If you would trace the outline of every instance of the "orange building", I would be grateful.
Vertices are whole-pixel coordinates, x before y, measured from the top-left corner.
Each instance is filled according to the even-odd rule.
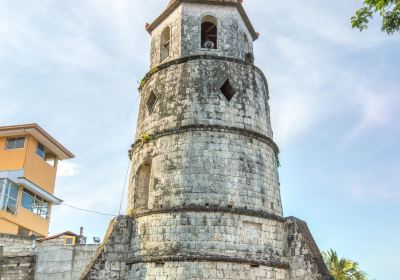
[[[54,196],[55,183],[58,161],[72,158],[75,156],[64,147],[37,124],[26,124],[28,125],[0,126],[0,233],[42,237],[47,236],[52,206],[61,204],[62,200]]]

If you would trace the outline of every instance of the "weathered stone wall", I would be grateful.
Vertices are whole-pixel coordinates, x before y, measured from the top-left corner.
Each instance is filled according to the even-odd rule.
[[[215,280],[219,279],[230,280],[244,279],[265,280],[288,280],[288,274],[285,269],[266,267],[268,266],[252,266],[248,264],[244,264],[220,262],[182,262],[170,262],[163,264],[150,263],[133,265],[130,270],[128,279],[141,280],[155,279],[160,280],[174,279],[175,280],[186,280],[190,279]]]
[[[305,222],[293,217],[291,217],[286,219],[285,230],[287,235],[288,257],[290,264],[290,280],[334,280],[331,276],[323,260],[323,258],[314,239]]]
[[[152,31],[152,36],[150,62],[152,68],[161,63],[169,61],[181,57],[182,41],[181,43],[182,38],[181,34],[182,32],[181,27],[182,29],[181,22],[182,8],[180,5],[176,10],[172,12],[170,16],[162,22],[160,24],[156,29]],[[170,52],[169,57],[162,62],[160,56],[161,50],[161,35],[164,30],[168,25],[171,29]]]
[[[51,246],[46,244],[38,245],[36,257],[37,255],[37,259],[35,275],[35,280],[77,280],[83,271],[90,262],[98,247],[98,245],[57,246]]]
[[[4,234],[0,234],[0,247],[3,247],[3,255],[6,256],[23,256],[36,253],[35,252],[36,241],[33,239],[24,237],[20,237],[13,235]]]
[[[35,272],[35,256],[31,255],[26,256],[12,256],[0,257],[0,280],[33,280]]]
[[[132,237],[133,229],[133,220],[126,216],[121,216],[111,220],[109,227],[101,245],[97,250],[88,266],[83,271],[79,279],[86,280],[127,280],[127,268],[126,264],[128,257],[128,252],[131,246],[130,241]]]
[[[0,234],[0,280],[33,280],[33,274],[34,276],[36,258],[34,254],[35,252],[35,241],[32,239],[23,237],[19,237],[12,235],[4,234]]]
[[[253,39],[240,14],[235,6],[227,6],[207,5],[195,3],[182,3],[163,21],[152,31],[151,58],[151,68],[157,66],[158,64],[179,58],[195,55],[205,54],[224,57],[228,57],[245,60],[245,55],[244,34],[247,38],[248,42],[248,52],[253,53]],[[217,49],[206,49],[201,46],[201,21],[204,16],[214,16],[217,20],[218,40]],[[162,62],[160,59],[161,34],[168,25],[172,28],[171,33],[170,56]]]
[[[182,3],[183,8],[182,25],[182,56],[188,56],[202,54],[211,54],[217,56],[229,57],[244,60],[245,56],[243,34],[246,34],[249,42],[250,51],[252,52],[253,46],[253,40],[236,7],[232,6],[226,6],[208,5],[193,3]],[[201,48],[201,19],[208,15],[214,16],[218,22],[218,40],[217,49],[207,49]]]
[[[99,245],[88,245],[66,246],[60,245],[61,240],[51,240],[43,242],[38,242],[31,238],[14,236],[15,235],[0,234],[0,247],[3,251],[3,257],[0,256],[0,280],[31,280],[35,275],[35,280],[77,280],[84,269],[91,260]]]
[[[136,140],[143,132],[151,133],[181,126],[194,124],[219,125],[250,130],[272,138],[272,131],[270,123],[270,112],[268,102],[268,85],[262,72],[250,64],[238,61],[209,56],[201,58],[196,57],[186,62],[179,62],[159,71],[151,76],[141,91],[141,101],[136,132]],[[227,78],[234,88],[236,93],[230,102],[220,93],[220,88]],[[150,112],[146,105],[151,92],[158,96],[154,109]]]
[[[135,218],[135,231],[131,242],[132,246],[130,257],[143,258],[162,258],[168,256],[185,255],[218,256],[244,258],[248,259],[284,261],[283,256],[286,245],[283,222],[264,218],[242,215],[238,215],[234,212],[229,213],[217,212],[197,212],[184,211],[175,213],[161,213]]]
[[[213,206],[263,211],[272,214],[282,216],[275,152],[268,143],[227,130],[207,128],[203,131],[187,131],[161,137],[134,149],[132,161],[132,172],[136,173],[141,164],[151,159],[152,169],[148,193],[149,197],[148,209],[163,209],[181,207],[189,205],[206,206]],[[134,176],[130,188],[129,201],[130,207],[135,207],[134,200],[138,176]]]
[[[154,139],[142,146],[138,141],[132,152],[132,178],[129,190],[129,210],[135,209],[135,188],[138,184],[137,172],[142,164],[152,162],[148,208],[178,207],[190,204],[245,208],[264,211],[277,215],[282,215],[277,167],[277,148],[271,139],[272,133],[270,123],[267,86],[265,78],[253,65],[235,60],[226,60],[213,57],[206,57],[172,65],[153,74],[142,89],[142,98],[136,135],[137,142],[144,133],[153,135]],[[220,87],[227,78],[231,81],[236,93],[229,102],[220,91]],[[157,100],[151,111],[147,106],[147,101],[152,93],[157,94]]]

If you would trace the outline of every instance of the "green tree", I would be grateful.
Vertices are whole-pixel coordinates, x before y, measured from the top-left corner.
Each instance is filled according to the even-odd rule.
[[[362,31],[368,28],[368,23],[373,17],[374,13],[379,13],[382,18],[382,31],[388,34],[392,34],[396,32],[400,31],[400,0],[364,0],[364,6],[358,10],[357,10],[355,15],[351,19],[352,27],[358,29]]]
[[[351,260],[345,259],[343,258],[339,259],[336,252],[332,250],[327,251],[323,253],[324,260],[331,274],[335,280],[367,280],[366,274],[360,270],[358,263]]]

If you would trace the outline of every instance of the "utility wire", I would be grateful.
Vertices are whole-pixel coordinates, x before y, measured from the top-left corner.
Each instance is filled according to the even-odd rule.
[[[135,105],[139,99],[141,95],[139,92],[138,96],[131,105],[126,116],[126,118],[128,118],[133,109]]]
[[[127,168],[125,177],[123,190],[120,202],[119,211],[119,215],[121,215],[121,212],[123,200],[127,184],[127,180],[128,178],[129,172],[131,165],[131,161],[129,161],[128,166]]]
[[[61,203],[62,205],[72,208],[76,210],[78,210],[82,211],[96,214],[105,216],[109,216],[114,217],[118,216],[118,215],[103,213],[91,210],[81,208],[70,205],[63,203]]]

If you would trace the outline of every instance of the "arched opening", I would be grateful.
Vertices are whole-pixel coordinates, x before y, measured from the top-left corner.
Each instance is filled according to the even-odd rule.
[[[213,49],[217,49],[218,45],[217,46],[218,40],[217,20],[215,17],[211,16],[205,16],[202,18],[201,25],[201,47],[204,48]]]
[[[171,29],[168,25],[163,31],[161,35],[160,57],[160,60],[161,62],[168,58],[170,55],[171,36]]]
[[[252,63],[254,63],[254,57],[251,51],[250,46],[250,45],[247,34],[245,33],[243,33],[244,47],[245,61]]]
[[[138,171],[136,177],[136,185],[134,197],[134,204],[135,208],[148,208],[149,190],[151,171],[151,163],[146,163],[141,166]]]
[[[244,32],[243,34],[244,44],[244,50],[245,54],[249,53],[250,51],[249,41],[247,36]]]

